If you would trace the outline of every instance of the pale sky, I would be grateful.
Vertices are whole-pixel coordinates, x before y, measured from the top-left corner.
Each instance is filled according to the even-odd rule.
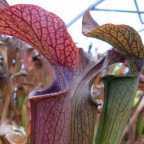
[[[40,6],[48,10],[49,11],[53,12],[59,16],[64,20],[66,24],[68,23],[75,17],[80,13],[85,10],[88,6],[99,0],[7,0],[11,5],[21,3],[26,3],[35,4]],[[121,13],[103,12],[93,11],[91,13],[95,20],[100,24],[110,23],[121,24],[127,24],[133,27],[137,30],[143,29],[144,27],[139,21],[138,16],[135,14]],[[81,34],[81,20],[83,19],[80,19],[70,27],[68,29],[74,40],[77,44],[78,46],[83,47],[86,51],[88,46],[91,43],[93,43],[93,47],[94,47],[98,48],[98,52],[104,52],[111,46],[106,43],[99,40],[87,38]],[[114,9],[131,10],[135,10],[135,6],[133,2],[133,0],[106,0],[100,4],[97,8]],[[140,0],[138,0],[141,9],[142,11],[142,5],[144,5],[144,1]],[[144,41],[144,32],[140,34],[142,36]],[[93,51],[94,53],[94,49],[93,48]]]

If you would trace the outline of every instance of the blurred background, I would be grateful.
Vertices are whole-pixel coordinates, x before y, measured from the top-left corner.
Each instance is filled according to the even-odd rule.
[[[30,111],[31,109],[29,103],[28,95],[34,90],[43,90],[52,85],[55,78],[54,71],[48,61],[41,55],[32,47],[24,42],[14,37],[0,35],[0,77],[2,78],[0,88],[0,118],[3,122],[0,126],[0,144],[7,144],[8,140],[10,144],[16,144],[16,140],[21,142],[21,144],[26,144],[27,141],[30,144],[30,140],[32,135]],[[89,9],[92,16],[97,23],[101,25],[107,23],[122,24],[126,24],[131,26],[137,30],[141,36],[144,42],[144,1],[140,0],[69,0],[6,0],[10,5],[17,4],[33,4],[38,5],[49,11],[53,12],[63,19],[71,35],[77,46],[82,48],[89,53],[85,53],[84,58],[90,58],[94,62],[101,58],[106,51],[112,46],[104,42],[96,39],[88,38],[82,35],[82,17],[85,11]],[[144,144],[144,67],[140,75],[140,81],[138,91],[137,89],[135,100],[134,100],[132,112],[129,124],[127,128],[124,132],[123,140],[121,144]],[[104,95],[103,94],[103,84],[101,81],[101,77],[98,73],[94,82],[93,83],[91,93],[94,97],[98,105],[99,114],[100,114],[103,106]],[[107,74],[112,74],[120,76],[126,75],[128,68],[124,63],[117,63],[110,66]],[[0,5],[7,2],[4,0],[0,0]],[[93,60],[89,54],[93,55],[95,59]],[[45,111],[39,113],[43,113],[45,116]],[[45,102],[45,97],[42,101]],[[63,79],[65,77],[60,75]],[[9,135],[6,134],[9,132]]]

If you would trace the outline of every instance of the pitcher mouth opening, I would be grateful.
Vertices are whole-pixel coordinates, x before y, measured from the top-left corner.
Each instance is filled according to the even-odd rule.
[[[33,90],[33,91],[29,93],[28,97],[30,98],[28,99],[38,99],[43,98],[46,97],[44,98],[48,97],[55,96],[61,93],[66,93],[68,90],[68,88],[66,88],[62,90],[57,83],[58,82],[54,82],[53,85],[40,89]]]

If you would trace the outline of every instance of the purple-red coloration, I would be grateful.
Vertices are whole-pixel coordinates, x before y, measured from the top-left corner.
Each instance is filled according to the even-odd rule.
[[[9,6],[9,5],[6,0],[0,0],[0,9],[2,9]]]
[[[0,22],[0,33],[15,36],[27,42],[33,46],[33,47],[38,49],[52,64],[59,64],[73,69],[74,68],[78,67],[79,63],[79,49],[77,49],[68,32],[64,23],[59,17],[54,14],[43,9],[37,6],[25,4],[21,5],[17,5],[11,6],[2,10],[1,9]]]
[[[11,6],[2,10],[1,9],[0,22],[0,33],[11,35],[15,36],[27,42],[42,53],[49,61],[54,66],[55,76],[53,73],[54,80],[51,86],[47,89],[38,91],[30,97],[32,121],[32,144],[80,144],[91,143],[92,141],[96,115],[96,106],[92,104],[89,98],[89,86],[88,84],[89,72],[81,78],[80,82],[75,83],[76,87],[74,86],[70,87],[70,85],[73,81],[73,76],[78,74],[79,72],[83,72],[84,68],[89,64],[89,58],[83,53],[84,52],[76,47],[69,34],[63,21],[59,17],[54,14],[43,9],[37,6],[24,4],[26,5],[19,5]],[[100,70],[103,65],[103,61],[101,61],[92,72],[95,76],[95,70]],[[80,132],[79,125],[83,126],[82,127],[83,131]],[[88,113],[87,120],[84,116]],[[85,109],[84,113],[81,112]]]
[[[68,93],[66,89],[65,91],[63,91],[51,94],[41,95],[35,97],[30,99],[31,103],[32,117],[32,143],[35,144],[67,144],[69,143],[70,135],[70,130],[69,132],[70,126],[70,121],[71,109],[70,98],[66,96]]]

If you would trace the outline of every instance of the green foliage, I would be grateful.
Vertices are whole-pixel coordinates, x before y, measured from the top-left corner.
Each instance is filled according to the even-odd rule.
[[[123,133],[124,130],[127,124],[131,113],[131,109],[133,105],[133,102],[137,87],[137,77],[133,76],[118,77],[112,76],[107,76],[104,78],[105,90],[105,97],[103,110],[99,125],[94,143],[97,144],[119,144],[121,140]]]
[[[144,111],[142,111],[139,115],[137,120],[136,127],[136,133],[137,137],[144,138]]]

